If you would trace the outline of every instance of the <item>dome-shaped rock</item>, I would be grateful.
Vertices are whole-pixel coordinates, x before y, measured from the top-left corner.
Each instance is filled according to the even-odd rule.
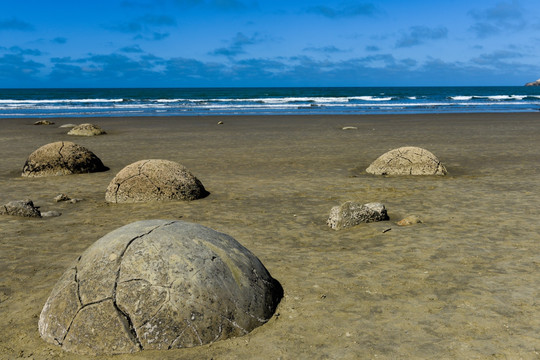
[[[72,128],[67,134],[69,135],[86,136],[93,136],[97,135],[106,134],[106,132],[102,130],[99,126],[93,124],[85,123],[86,124],[81,124]]]
[[[170,349],[196,346],[246,334],[271,318],[283,294],[281,286],[254,255],[230,236],[200,225],[181,221],[145,220],[126,225],[109,233],[91,245],[63,275],[53,289],[40,315],[39,330],[41,337],[47,342],[61,346],[65,350],[83,354],[107,354],[128,353],[146,349]]]
[[[50,143],[39,148],[30,154],[23,167],[22,176],[27,177],[34,177],[53,176],[97,172],[109,170],[97,156],[89,150],[71,142],[62,141],[58,142]]]
[[[118,203],[148,202],[152,201],[173,200],[194,200],[207,196],[208,194],[201,182],[182,165],[172,161],[156,159],[150,160],[142,160],[129,165],[120,171],[110,183],[106,191],[105,198],[107,202]]]
[[[447,174],[447,170],[441,163],[437,157],[429,151],[418,147],[402,147],[390,151],[382,155],[373,162],[366,170],[366,172],[377,175],[443,175]]]

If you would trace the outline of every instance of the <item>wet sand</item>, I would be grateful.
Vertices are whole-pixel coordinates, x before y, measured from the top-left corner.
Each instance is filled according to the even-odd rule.
[[[55,126],[33,126],[34,119],[0,119],[0,204],[29,197],[43,211],[62,211],[61,217],[36,219],[0,216],[0,359],[95,359],[65,352],[39,338],[37,327],[39,314],[54,284],[72,261],[101,236],[125,224],[142,219],[178,219],[199,223],[230,235],[252,251],[283,286],[285,295],[272,320],[245,336],[195,348],[104,357],[96,359],[345,359],[368,358],[397,359],[427,359],[540,358],[540,113],[519,114],[476,114],[348,116],[190,117],[55,119]],[[105,188],[117,172],[130,163],[154,157],[180,162],[201,180],[211,196],[192,202],[116,205],[104,203]],[[41,145],[60,140],[72,141],[93,151],[111,170],[101,173],[32,179],[19,177],[27,156]],[[438,156],[450,173],[444,177],[376,177],[363,171],[371,162],[386,151],[405,145],[424,147]],[[338,232],[325,225],[331,207],[349,200],[385,203],[391,221],[365,224]],[[87,122],[101,126],[108,134],[91,138],[68,136],[59,124]],[[424,224],[399,228],[395,223],[410,213],[418,215]],[[55,203],[53,198],[60,193],[85,200],[78,203]],[[358,130],[341,130],[348,125]]]

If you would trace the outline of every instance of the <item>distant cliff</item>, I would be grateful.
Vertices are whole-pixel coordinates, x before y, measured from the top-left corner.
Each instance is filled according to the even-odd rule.
[[[540,86],[540,79],[537,80],[532,82],[530,82],[525,84],[525,86]]]

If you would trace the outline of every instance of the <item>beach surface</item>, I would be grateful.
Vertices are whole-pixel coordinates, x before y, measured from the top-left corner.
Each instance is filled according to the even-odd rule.
[[[149,117],[115,118],[56,118],[51,126],[34,126],[35,119],[0,119],[0,204],[29,198],[43,211],[59,210],[62,216],[35,220],[0,215],[0,359],[368,359],[518,359],[540,359],[540,113],[515,113],[511,114],[456,114],[329,116]],[[84,250],[108,232],[132,222],[147,219],[178,219],[198,223],[230,235],[254,253],[284,288],[284,296],[273,319],[247,335],[194,348],[98,357],[87,357],[69,353],[43,341],[38,334],[38,317],[57,279]],[[166,159],[184,164],[204,185],[211,195],[201,200],[138,204],[106,204],[104,197],[107,185],[121,168],[141,159]],[[99,173],[40,178],[22,178],[20,173],[28,155],[41,146],[56,141],[72,141],[93,151],[111,170]],[[418,146],[433,152],[448,169],[448,176],[418,177],[389,177],[369,175],[364,171],[379,155],[402,146]],[[383,202],[391,220],[335,231],[325,224],[332,207],[346,201]],[[61,124],[90,122],[101,126],[108,134],[94,137],[68,136]],[[408,215],[418,215],[424,223],[397,227],[396,222]],[[73,203],[53,201],[60,192],[84,201]]]

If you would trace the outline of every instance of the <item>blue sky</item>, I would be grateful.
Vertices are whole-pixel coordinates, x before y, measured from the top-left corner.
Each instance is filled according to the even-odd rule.
[[[237,0],[96,0],[88,1],[38,0],[6,1],[0,7],[0,87],[184,87],[235,86],[418,86],[457,85],[519,85],[540,78],[540,0],[471,1],[455,0],[438,1],[426,0],[335,1]]]

